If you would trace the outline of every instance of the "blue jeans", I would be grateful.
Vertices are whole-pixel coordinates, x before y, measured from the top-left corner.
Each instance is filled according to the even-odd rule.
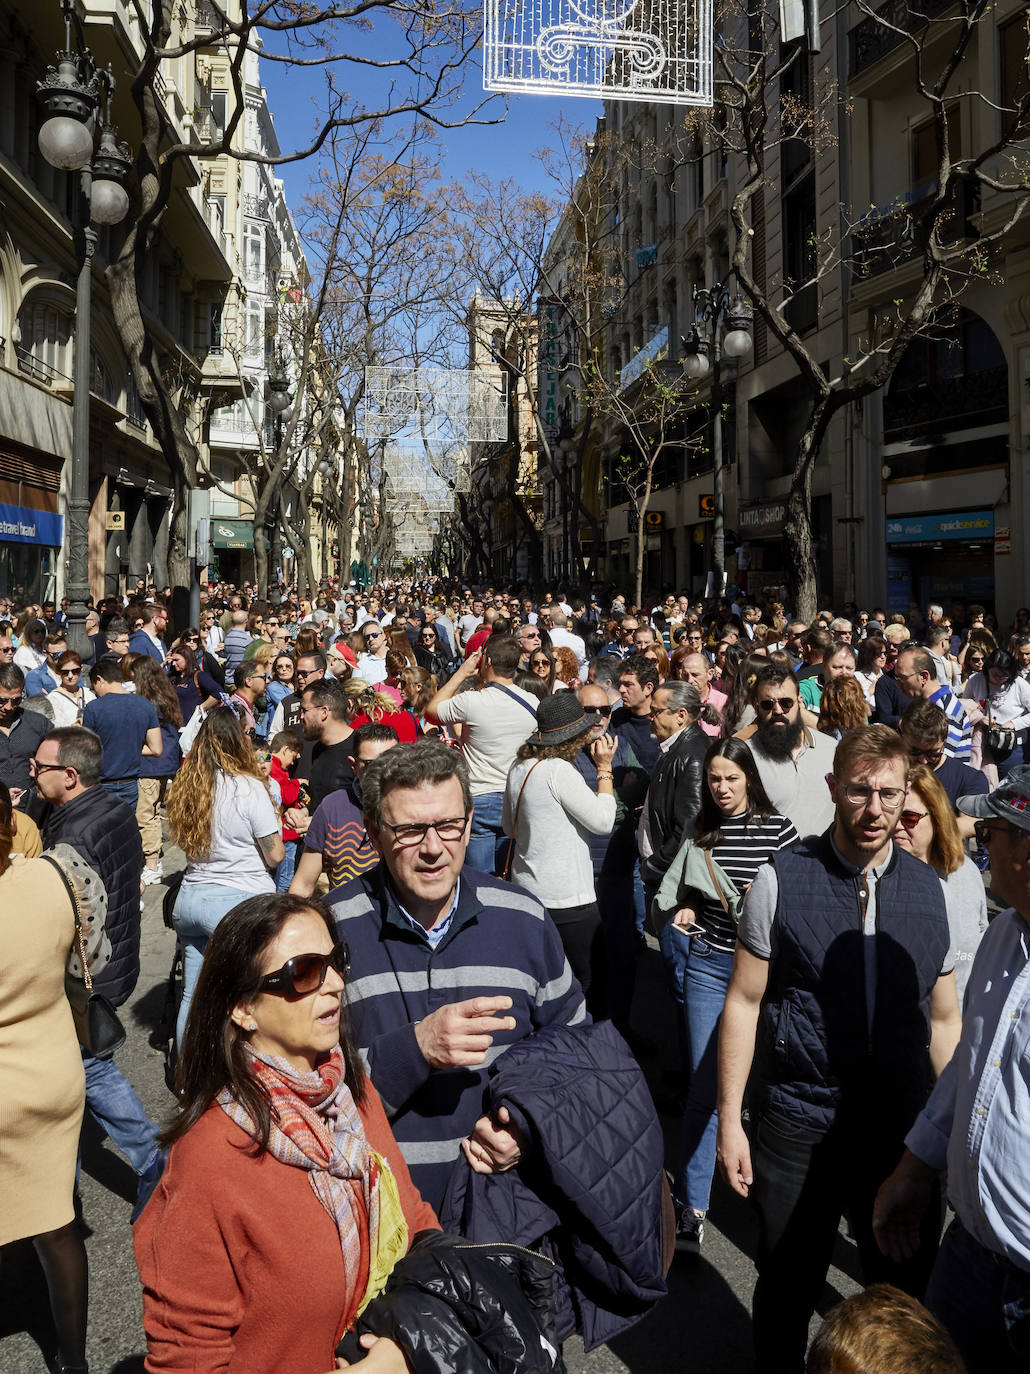
[[[716,949],[697,936],[689,938],[682,986],[684,1015],[689,1057],[690,1081],[683,1121],[680,1166],[673,1191],[677,1200],[697,1211],[707,1211],[716,1156],[717,1116],[717,1056],[718,1028],[733,965],[733,953]]]
[[[183,882],[173,910],[173,924],[184,948],[183,993],[177,1019],[176,1037],[177,1045],[181,1047],[192,996],[203,960],[204,950],[211,935],[224,916],[236,906],[254,894],[221,885],[200,883],[190,884]]]
[[[1030,1273],[1018,1269],[1010,1261],[983,1248],[955,1218],[944,1236],[927,1289],[926,1305],[940,1319],[958,1346],[969,1374],[1024,1374],[1030,1364]]]
[[[115,782],[102,782],[101,784],[108,792],[122,800],[135,811],[138,799],[138,779],[134,778]]]
[[[684,983],[690,951],[691,938],[684,935],[670,918],[661,928],[659,934],[659,947],[665,965],[666,981],[677,1009],[676,1020],[681,1063],[685,1073],[690,1062],[690,1056],[684,1007]],[[645,893],[648,911],[650,911],[657,888],[647,887]]]
[[[137,1174],[142,1174],[158,1155],[158,1128],[147,1116],[133,1088],[112,1059],[96,1059],[82,1051],[86,1088],[86,1103],[91,1113],[110,1139],[125,1156]]]
[[[285,855],[275,872],[276,892],[287,892],[295,873],[298,850],[301,841],[284,841]]]
[[[499,874],[503,869],[508,843],[501,825],[504,795],[499,792],[474,796],[470,838],[466,854],[466,864],[471,868],[487,874]]]
[[[637,857],[633,869],[633,881],[632,896],[634,915],[634,924],[636,932],[641,935],[644,931],[648,908],[645,898],[645,891],[640,869],[640,861]]]

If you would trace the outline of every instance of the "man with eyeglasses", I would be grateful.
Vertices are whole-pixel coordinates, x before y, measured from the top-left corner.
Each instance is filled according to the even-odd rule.
[[[899,654],[894,673],[895,681],[910,700],[924,700],[939,706],[948,718],[949,724],[948,737],[945,743],[945,755],[968,763],[971,754],[972,726],[961,700],[948,687],[939,685],[932,656],[923,648],[907,648]]]
[[[760,1224],[753,1329],[758,1374],[796,1374],[803,1368],[810,1320],[821,1294],[843,1212],[850,1218],[865,1283],[889,1282],[920,1296],[936,1252],[937,1218],[929,1219],[917,1250],[904,1264],[887,1261],[872,1237],[873,1204],[877,1190],[897,1162],[904,1139],[958,1043],[960,1023],[946,906],[937,873],[892,842],[907,795],[908,754],[897,732],[878,725],[855,728],[838,744],[826,782],[834,809],[831,826],[778,853],[758,871],[741,908],[734,965],[720,1030],[717,1158],[728,1184],[743,1198],[754,1188]],[[743,1097],[751,1077],[751,1138],[742,1125]]]
[[[353,1033],[392,1122],[392,1129],[422,1196],[438,1210],[451,1173],[463,1150],[477,1173],[502,1171],[518,1161],[524,1143],[502,1107],[494,1121],[482,1115],[488,1069],[506,1049],[547,1025],[581,1025],[586,1019],[585,999],[568,966],[558,933],[543,907],[526,891],[466,866],[473,798],[461,753],[436,741],[423,741],[390,749],[366,767],[362,782],[363,815],[369,837],[382,859],[378,866],[328,895],[339,938],[348,940],[355,974],[347,998]]]
[[[981,941],[967,982],[960,1045],[905,1140],[906,1149],[897,1168],[880,1190],[874,1213],[874,1231],[883,1252],[900,1262],[912,1253],[946,1170],[948,1199],[956,1214],[942,1242],[926,1294],[926,1303],[954,1338],[970,1374],[1024,1374],[1030,1359],[1030,1117],[1027,1090],[1030,1051],[1030,766],[1015,769],[992,794],[960,798],[959,810],[975,820],[977,843],[990,851],[991,888],[1009,906],[991,922]]]
[[[100,783],[103,755],[101,740],[93,731],[77,726],[59,727],[38,744],[32,766],[35,793],[49,807],[42,837],[46,848],[67,844],[100,876],[107,894],[106,931],[111,943],[111,960],[94,979],[94,986],[117,1006],[124,1004],[134,991],[140,974],[140,880],[145,858],[134,812]],[[140,1179],[139,1192],[145,1194],[151,1175],[159,1168],[158,1129],[147,1116],[135,1092],[112,1058],[97,1060],[83,1051],[87,1105],[95,1119],[127,1159]]]
[[[823,832],[833,819],[833,802],[827,794],[823,780],[832,768],[834,741],[820,732],[811,730],[803,723],[797,683],[794,675],[773,665],[759,669],[755,679],[753,696],[757,720],[755,732],[745,741],[753,753],[762,783],[775,811],[791,820],[800,836]]]
[[[376,620],[370,619],[365,622],[361,628],[364,650],[358,657],[355,675],[373,686],[384,681],[388,675],[385,661],[389,646],[385,631]]]

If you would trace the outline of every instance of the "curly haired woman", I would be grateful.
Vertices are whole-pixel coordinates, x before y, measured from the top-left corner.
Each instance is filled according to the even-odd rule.
[[[285,855],[279,824],[256,754],[233,709],[221,706],[208,714],[168,794],[167,813],[171,835],[189,861],[173,911],[173,922],[185,949],[183,995],[177,1022],[177,1040],[181,1045],[190,1003],[208,939],[226,913],[249,896],[275,892],[274,872]]]

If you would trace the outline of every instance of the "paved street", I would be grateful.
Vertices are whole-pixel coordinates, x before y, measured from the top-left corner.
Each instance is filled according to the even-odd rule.
[[[753,1220],[748,1207],[717,1186],[701,1263],[689,1267],[677,1260],[669,1277],[669,1295],[642,1324],[587,1357],[578,1338],[566,1343],[565,1356],[571,1374],[645,1374],[671,1358],[696,1374],[749,1374],[753,1368],[750,1346],[749,1313],[754,1270],[747,1256],[753,1252]],[[92,1374],[136,1374],[144,1368],[140,1292],[132,1252],[129,1220],[136,1176],[95,1130],[87,1136],[81,1188],[90,1264],[89,1360]],[[160,919],[163,887],[147,891],[143,929],[142,974],[134,999],[123,1011],[129,1039],[118,1060],[154,1119],[164,1118],[172,1102],[164,1086],[162,1058],[148,1046],[148,1036],[159,1017],[174,941]],[[47,1374],[43,1351],[50,1351],[49,1320],[42,1278],[30,1247],[17,1245],[3,1252],[0,1273],[0,1371],[4,1374]],[[675,1043],[675,1031],[656,947],[643,956],[637,992],[638,1022],[648,1035],[663,1044]],[[824,1300],[824,1309],[854,1289],[854,1249],[842,1237]],[[677,1122],[666,1121],[670,1146],[674,1146]]]

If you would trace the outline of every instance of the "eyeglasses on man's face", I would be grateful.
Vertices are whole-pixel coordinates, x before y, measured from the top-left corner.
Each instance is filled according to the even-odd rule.
[[[883,810],[892,811],[897,810],[902,804],[907,793],[907,789],[903,787],[894,787],[874,788],[865,784],[842,783],[843,794],[851,805],[858,807],[868,806],[874,795],[878,797]]]
[[[434,830],[441,841],[454,842],[461,839],[468,824],[469,814],[460,817],[443,819],[435,822],[393,824],[383,821],[382,828],[391,832],[398,846],[407,847],[423,843],[430,829]]]
[[[28,761],[28,769],[30,776],[34,777],[46,771],[64,771],[67,765],[56,764],[50,765],[38,762],[34,757]]]
[[[582,707],[584,714],[606,717],[611,716],[612,708],[610,705],[585,705]]]
[[[974,833],[978,846],[982,847],[990,844],[995,836],[1000,833],[1013,834],[1014,827],[993,821],[979,820],[974,823]]]
[[[786,715],[790,713],[798,703],[798,697],[785,696],[776,698],[762,698],[756,702],[756,709],[763,714],[769,714],[775,711]]]

